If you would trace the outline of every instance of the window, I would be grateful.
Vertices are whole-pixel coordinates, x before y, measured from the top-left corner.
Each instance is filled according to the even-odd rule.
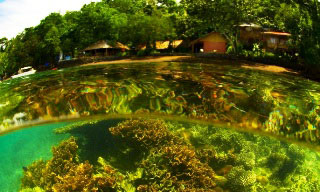
[[[277,43],[277,39],[273,37],[272,36],[269,40],[269,43],[272,44],[276,44]]]

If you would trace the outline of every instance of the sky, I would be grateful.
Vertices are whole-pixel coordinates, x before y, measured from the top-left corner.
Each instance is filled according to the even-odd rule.
[[[10,39],[14,37],[19,33],[23,32],[24,28],[35,26],[39,24],[41,20],[53,12],[59,12],[63,14],[68,10],[80,10],[83,5],[91,2],[95,2],[100,0],[0,0],[0,38],[5,37]]]

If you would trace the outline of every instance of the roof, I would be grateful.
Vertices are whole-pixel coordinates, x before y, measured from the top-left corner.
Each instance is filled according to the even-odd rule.
[[[268,32],[264,32],[262,33],[266,35],[270,35],[285,36],[291,36],[291,34],[290,33],[282,32],[276,32],[270,31]]]
[[[206,35],[195,40],[190,43],[191,45],[202,41],[209,37],[209,36],[214,35],[218,35],[216,34],[220,35],[224,40],[226,38],[218,32],[211,32]]]
[[[164,49],[168,49],[170,44],[170,41],[168,40],[166,41],[156,41],[156,49],[160,49],[158,50]],[[172,46],[172,48],[176,48],[183,43],[183,40],[173,40],[171,44]],[[139,47],[139,49],[146,49],[146,45],[142,45],[144,46]]]
[[[21,68],[21,70],[29,69],[33,68],[31,66],[28,66]]]
[[[156,49],[165,49],[169,48],[170,42],[171,41],[157,41],[156,44]],[[182,40],[176,40],[172,41],[171,46],[172,44],[172,48],[176,48],[184,41]]]
[[[98,49],[103,49],[114,48],[125,49],[129,50],[129,48],[125,45],[121,44],[123,43],[118,42],[112,43],[111,41],[105,40],[101,40],[91,45],[84,49],[84,51],[86,51]]]
[[[241,27],[245,27],[258,28],[262,28],[262,26],[252,23],[244,23],[238,26]]]

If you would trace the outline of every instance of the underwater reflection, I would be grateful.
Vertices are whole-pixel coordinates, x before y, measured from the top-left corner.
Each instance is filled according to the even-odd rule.
[[[167,116],[183,118],[190,120],[198,120],[241,130],[263,133],[285,139],[301,142],[317,149],[319,145],[320,101],[320,84],[294,76],[252,70],[230,65],[220,65],[196,63],[141,63],[139,64],[121,64],[72,68],[36,74],[27,79],[14,79],[0,86],[0,91],[4,93],[0,98],[0,116],[2,120],[1,130],[5,132],[21,124],[16,121],[15,115],[23,113],[23,122],[36,122],[58,120],[62,117],[66,118],[73,117],[86,117],[98,115],[144,115]]]

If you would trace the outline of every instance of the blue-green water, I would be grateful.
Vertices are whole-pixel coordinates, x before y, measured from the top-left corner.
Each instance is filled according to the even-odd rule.
[[[51,147],[56,145],[64,139],[65,139],[71,136],[67,134],[60,134],[58,135],[53,133],[53,130],[60,127],[64,126],[68,123],[55,123],[57,124],[48,125],[36,126],[29,129],[22,130],[11,133],[6,135],[0,136],[0,186],[1,192],[9,192],[18,191],[20,187],[21,178],[23,173],[23,167],[26,167],[34,161],[40,159],[46,160],[52,158]]]

